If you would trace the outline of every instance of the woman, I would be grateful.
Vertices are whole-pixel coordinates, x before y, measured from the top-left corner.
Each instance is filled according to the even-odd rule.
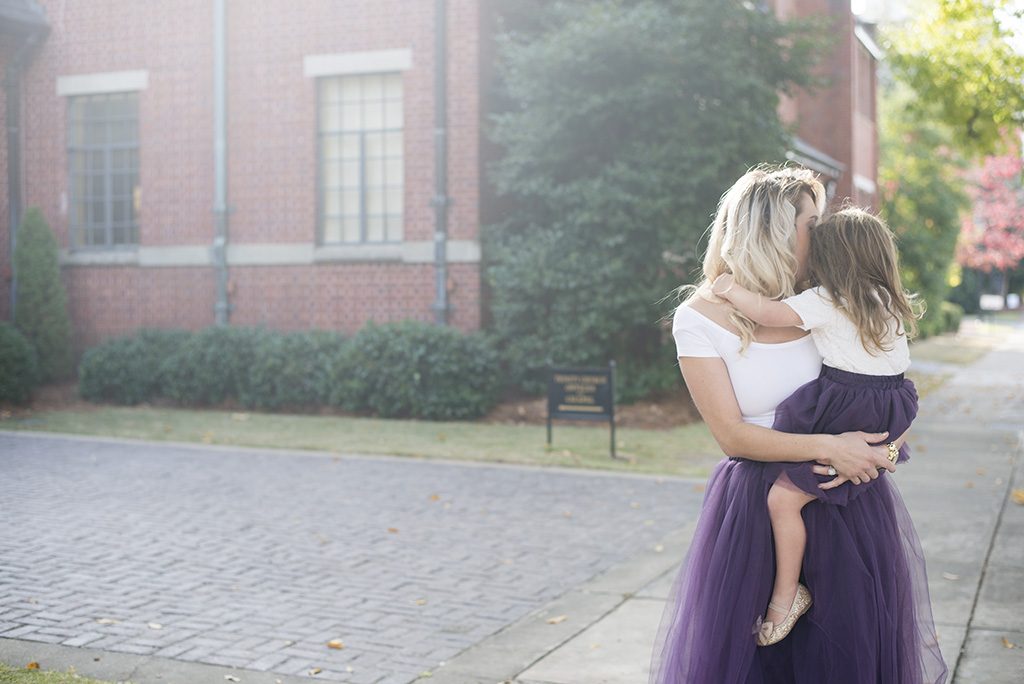
[[[806,170],[760,168],[743,175],[721,199],[703,264],[703,280],[673,314],[673,330],[681,372],[699,411],[727,456],[712,472],[691,547],[669,593],[653,652],[650,684],[917,684],[946,682],[947,670],[938,648],[928,596],[923,555],[911,519],[890,477],[879,478],[880,469],[895,471],[884,446],[868,446],[888,439],[902,445],[902,436],[878,434],[804,435],[771,431],[775,406],[801,385],[819,376],[822,360],[810,336],[797,328],[759,328],[710,292],[710,283],[729,270],[749,288],[770,299],[793,295],[803,277],[811,230],[825,208],[824,187]],[[785,467],[795,461],[815,461],[815,473],[836,476],[823,487],[878,481],[843,507],[815,501],[803,508],[807,540],[802,579],[814,598],[811,607],[782,642],[760,648],[754,640],[770,596],[775,569],[766,493]]]

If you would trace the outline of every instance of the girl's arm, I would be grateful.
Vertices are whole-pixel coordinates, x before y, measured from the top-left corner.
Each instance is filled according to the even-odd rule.
[[[765,298],[761,294],[756,294],[735,283],[732,274],[722,274],[715,279],[712,288],[713,294],[727,300],[746,317],[758,324],[770,327],[788,327],[801,326],[803,322],[799,315],[789,306],[785,303]]]
[[[840,435],[816,434],[790,434],[744,422],[732,386],[726,365],[719,357],[693,357],[679,356],[678,360],[683,377],[698,410],[725,454],[760,461],[814,461],[835,467],[840,477],[860,484],[878,477],[879,467],[895,472],[895,466],[888,461],[886,446],[872,447],[868,444],[880,442],[886,438],[886,433],[851,432]]]

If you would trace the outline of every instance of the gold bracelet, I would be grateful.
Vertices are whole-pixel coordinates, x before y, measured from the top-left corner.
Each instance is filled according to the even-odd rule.
[[[899,450],[896,446],[894,442],[888,442],[886,445],[888,449],[889,454],[888,458],[892,464],[896,464],[899,454]]]

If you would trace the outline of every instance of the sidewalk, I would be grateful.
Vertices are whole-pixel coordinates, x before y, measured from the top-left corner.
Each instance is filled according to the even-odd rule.
[[[940,644],[954,684],[1020,684],[1024,678],[1024,506],[1013,502],[1011,491],[1024,489],[1024,469],[1020,465],[1024,435],[1024,325],[999,347],[971,366],[950,369],[954,376],[922,401],[920,418],[913,428],[914,459],[896,476],[926,553],[930,592]],[[417,684],[493,684],[503,682],[522,684],[646,684],[652,645],[668,592],[692,533],[696,510],[686,509],[678,517],[689,522],[662,542],[663,548],[641,554],[577,588],[450,661]],[[572,618],[553,625],[546,620],[563,614]]]

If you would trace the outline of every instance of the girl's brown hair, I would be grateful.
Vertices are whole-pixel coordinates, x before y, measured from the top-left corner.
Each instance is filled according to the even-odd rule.
[[[861,209],[850,207],[836,212],[812,229],[808,271],[813,281],[826,289],[838,308],[846,314],[857,327],[863,345],[871,354],[892,348],[884,346],[891,335],[890,320],[898,321],[897,334],[907,334],[909,339],[917,334],[917,321],[924,313],[924,304],[917,296],[905,290],[900,280],[898,254],[893,233],[878,217]]]

